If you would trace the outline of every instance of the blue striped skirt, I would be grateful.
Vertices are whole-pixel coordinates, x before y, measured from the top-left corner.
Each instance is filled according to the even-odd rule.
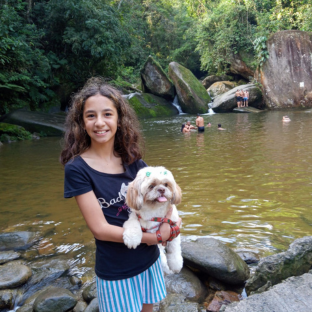
[[[164,278],[162,270],[160,258],[150,267],[150,268],[138,275],[127,279],[110,281],[101,279],[96,277],[99,308],[100,312],[139,312],[142,310],[143,304],[152,304],[160,301],[166,297],[166,292]]]

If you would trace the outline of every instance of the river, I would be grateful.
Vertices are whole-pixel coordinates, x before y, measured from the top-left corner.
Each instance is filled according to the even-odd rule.
[[[282,117],[286,112],[272,111],[255,114],[217,114],[204,116],[205,122],[211,122],[213,126],[200,135],[196,131],[185,135],[180,132],[181,124],[189,118],[194,125],[195,116],[181,115],[171,118],[145,120],[141,122],[146,142],[146,151],[144,159],[149,165],[163,165],[172,171],[183,192],[182,202],[178,207],[183,222],[182,235],[191,238],[198,236],[214,237],[234,248],[247,248],[262,256],[285,250],[294,239],[312,234],[312,215],[311,211],[312,193],[312,146],[311,142],[312,124],[312,110],[287,111],[292,122],[282,123]],[[56,254],[70,258],[78,275],[82,276],[91,270],[94,264],[94,244],[93,239],[77,207],[74,199],[63,199],[63,170],[58,161],[61,146],[59,137],[51,137],[38,140],[13,143],[0,147],[0,213],[0,231],[5,232],[26,230],[39,231],[44,236],[39,245],[26,253],[24,257],[37,257]],[[217,131],[217,123],[221,123],[225,131]]]

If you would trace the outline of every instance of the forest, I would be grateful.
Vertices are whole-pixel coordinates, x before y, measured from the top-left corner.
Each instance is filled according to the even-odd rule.
[[[231,55],[239,53],[245,62],[253,68],[261,66],[267,57],[266,42],[270,34],[283,30],[294,30],[312,31],[312,5],[310,0],[183,0],[10,0],[0,0],[0,116],[18,108],[26,107],[32,110],[46,111],[51,107],[60,107],[64,110],[70,94],[80,88],[88,77],[99,75],[105,77],[107,82],[123,90],[135,90],[140,88],[140,71],[149,54],[154,57],[166,71],[170,62],[175,61],[191,70],[198,79],[213,74],[222,74],[227,72]]]

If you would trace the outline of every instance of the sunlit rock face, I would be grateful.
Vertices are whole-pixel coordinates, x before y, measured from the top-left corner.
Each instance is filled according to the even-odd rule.
[[[191,114],[202,113],[206,113],[208,110],[208,105],[211,101],[210,97],[204,87],[199,80],[195,77],[191,71],[179,64],[175,62],[171,62],[169,65],[169,76],[172,80],[175,86],[181,108],[182,108],[183,112]]]
[[[267,43],[267,47],[269,54],[269,58],[265,63],[261,71],[261,82],[264,91],[263,94],[267,107],[272,109],[277,108],[312,107],[312,34],[307,32],[299,31],[282,31],[274,34],[270,37]]]
[[[220,82],[216,82],[210,86],[207,90],[209,94],[213,97],[215,97],[224,93],[234,88],[235,87],[235,83],[228,81],[218,81]]]
[[[173,100],[175,94],[174,91],[174,87],[172,83],[169,79],[166,74],[158,63],[150,56],[149,56],[141,72],[142,86],[143,92],[147,93],[151,93],[158,96],[163,97],[170,100],[171,99]]]

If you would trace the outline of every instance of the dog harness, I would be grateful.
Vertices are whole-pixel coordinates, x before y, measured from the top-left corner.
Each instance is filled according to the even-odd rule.
[[[158,243],[162,243],[163,241],[160,232],[159,228],[162,223],[169,223],[170,225],[170,236],[168,240],[169,241],[171,241],[180,234],[180,230],[177,224],[171,220],[167,218],[159,218],[156,217],[152,218],[148,221],[159,222],[159,225],[157,225],[148,230],[150,230],[158,228],[158,229],[156,232],[157,239]],[[147,232],[147,229],[146,229],[142,227],[141,228],[143,232]],[[140,215],[136,214],[139,219],[142,219]]]

